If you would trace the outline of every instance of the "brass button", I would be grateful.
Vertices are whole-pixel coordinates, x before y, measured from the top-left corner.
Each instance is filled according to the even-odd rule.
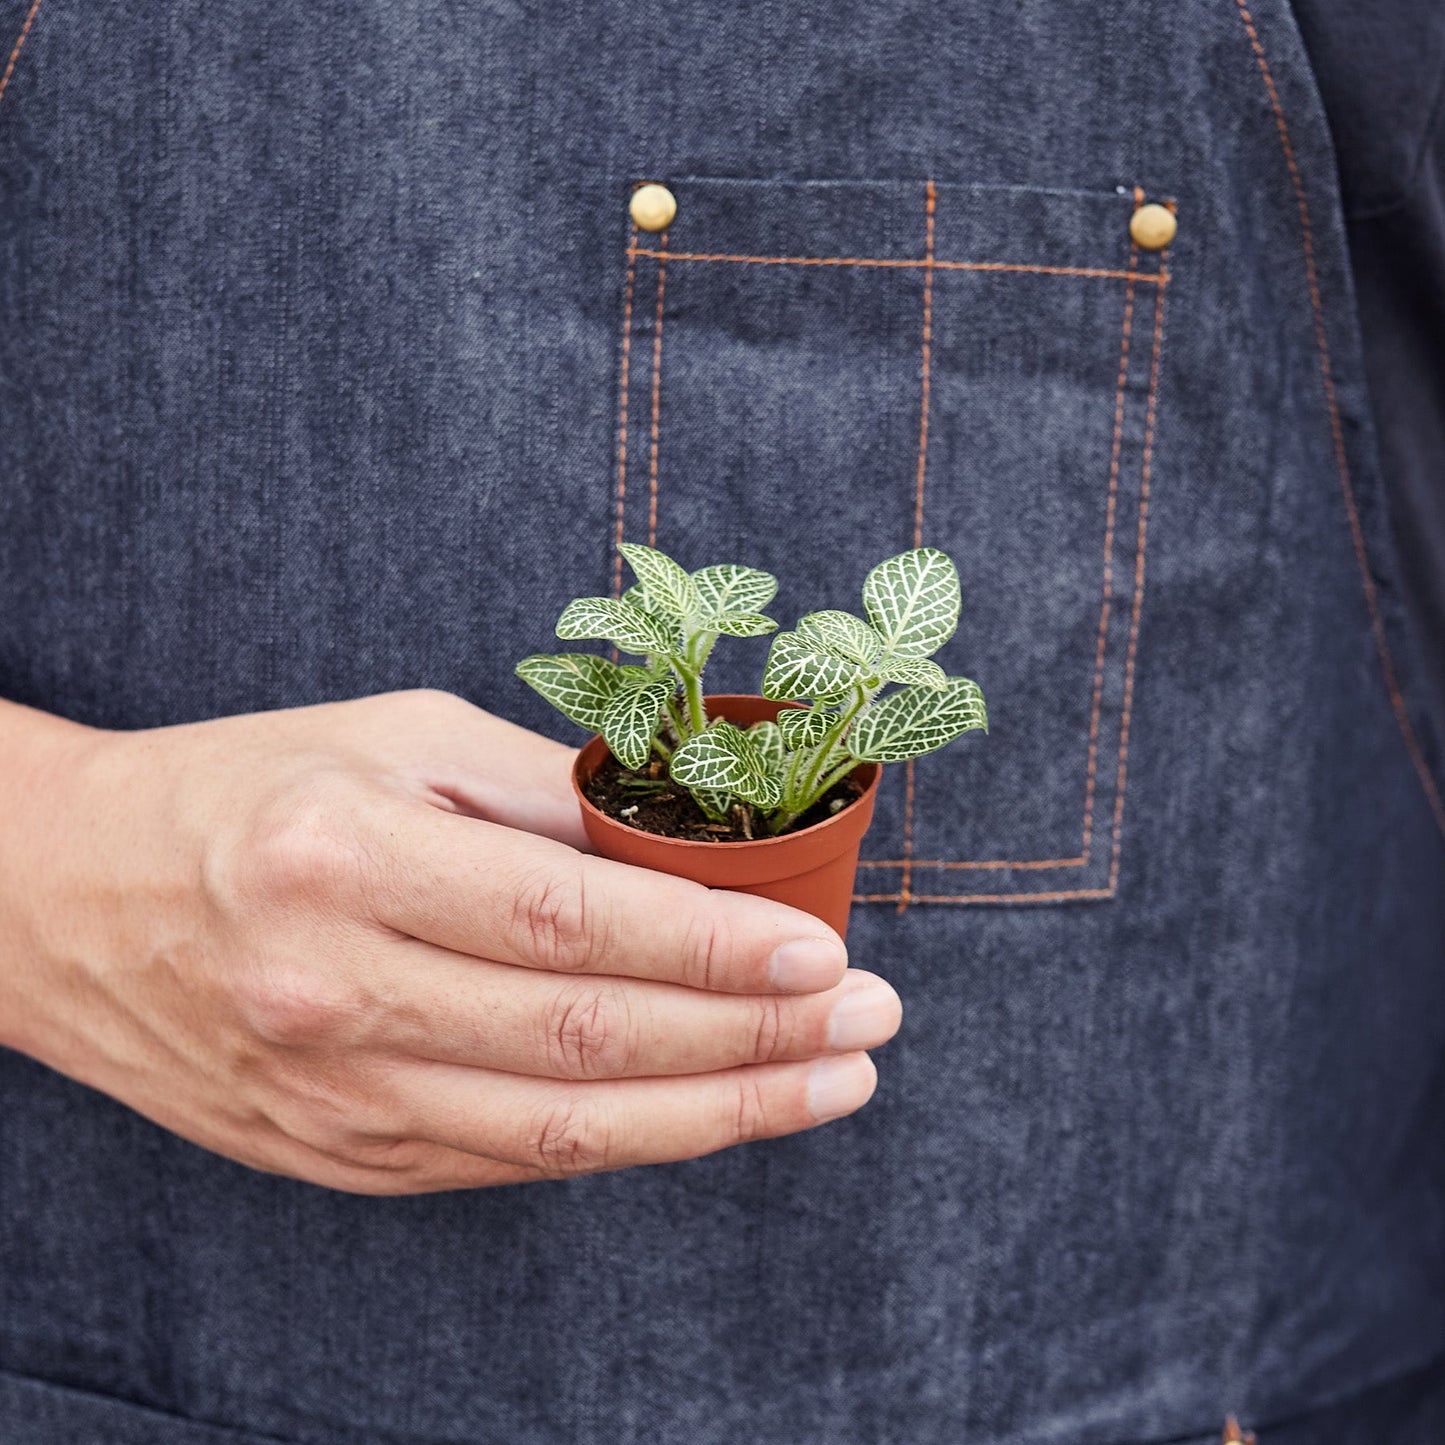
[[[1165,206],[1155,203],[1150,203],[1138,207],[1131,216],[1129,228],[1132,239],[1142,248],[1153,251],[1161,250],[1170,244],[1177,232],[1177,220],[1175,214]]]
[[[672,192],[662,184],[648,183],[633,191],[629,205],[630,216],[640,229],[650,232],[661,232],[671,223],[677,213],[677,202]]]

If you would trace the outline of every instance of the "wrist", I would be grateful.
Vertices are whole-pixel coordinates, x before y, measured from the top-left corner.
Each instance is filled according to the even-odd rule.
[[[76,796],[92,758],[110,734],[33,708],[0,701],[0,866],[0,1045],[34,1053],[46,985],[49,924],[63,907],[55,886],[73,867],[73,852],[85,834],[83,813]]]

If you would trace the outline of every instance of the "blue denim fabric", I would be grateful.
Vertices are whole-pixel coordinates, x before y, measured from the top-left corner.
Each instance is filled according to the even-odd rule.
[[[921,538],[959,559],[966,615],[942,662],[982,682],[995,730],[888,775],[849,933],[853,959],[893,979],[907,1006],[872,1105],[844,1123],[678,1165],[469,1194],[386,1200],[339,1195],[221,1161],[25,1058],[0,1055],[0,1439],[31,1444],[276,1441],[321,1445],[1135,1445],[1213,1441],[1232,1410],[1272,1445],[1423,1445],[1443,1436],[1445,1329],[1445,903],[1439,719],[1426,716],[1376,469],[1326,127],[1284,0],[1127,0],[1113,7],[842,0],[828,6],[292,0],[254,7],[43,0],[0,104],[0,694],[104,726],[139,727],[421,684],[579,742],[510,672],[571,595],[613,587],[613,541],[654,539],[689,565],[734,558],[782,572],[781,614],[851,602],[868,564]],[[641,178],[671,184],[680,208],[665,237],[632,234],[626,197]],[[1137,195],[1177,207],[1179,236],[1165,254],[1130,246]],[[738,644],[711,683],[746,687],[761,650]],[[0,28],[18,34],[28,5],[0,0]]]

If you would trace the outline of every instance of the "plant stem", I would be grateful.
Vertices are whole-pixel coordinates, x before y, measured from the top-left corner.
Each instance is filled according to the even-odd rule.
[[[707,728],[707,719],[701,687],[700,675],[687,669],[684,674],[690,720],[694,736],[702,732]]]
[[[666,707],[675,742],[679,744],[686,737],[687,732],[682,715],[678,708],[675,698],[670,697],[666,703]]]
[[[816,760],[806,776],[795,805],[795,814],[806,810],[822,791],[817,786],[819,777],[830,764],[834,754],[853,719],[871,697],[867,689],[860,685],[855,690],[853,701],[821,743]]]
[[[820,784],[817,793],[817,797],[821,798],[833,787],[845,778],[854,770],[863,765],[850,756],[840,763],[836,769],[825,777]]]
[[[653,748],[660,754],[661,758],[665,761],[670,759],[672,755],[672,749],[665,744],[660,736],[654,736],[652,743]]]

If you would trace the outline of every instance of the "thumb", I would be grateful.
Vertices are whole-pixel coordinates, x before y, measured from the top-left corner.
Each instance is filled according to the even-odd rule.
[[[577,750],[457,698],[444,718],[433,718],[422,748],[413,750],[407,774],[455,811],[507,827],[545,836],[583,851],[592,851],[582,826],[580,808],[571,783],[571,769]]]

